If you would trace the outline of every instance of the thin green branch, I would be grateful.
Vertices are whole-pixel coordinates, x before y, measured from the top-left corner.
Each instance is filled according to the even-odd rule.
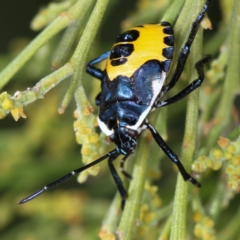
[[[209,214],[212,218],[213,220],[217,220],[217,219],[219,215],[221,210],[224,197],[224,195],[226,191],[224,191],[224,185],[222,181],[219,181],[219,183],[214,192],[213,191],[213,195],[212,199],[209,204]]]
[[[12,98],[14,102],[14,108],[25,106],[34,101],[38,99],[39,99],[43,98],[45,94],[57,85],[63,80],[65,79],[73,73],[74,69],[72,65],[70,64],[66,64],[66,65],[62,67],[56,71],[42,79],[32,88],[30,88],[22,92],[18,91],[16,92]]]
[[[90,18],[87,24],[80,41],[73,55],[70,60],[70,63],[74,66],[76,70],[71,88],[80,86],[82,85],[82,81],[84,70],[85,70],[88,53],[91,47],[101,22],[105,11],[108,4],[109,0],[98,0],[94,8]],[[84,98],[80,101],[86,101],[88,100]]]
[[[66,0],[59,2],[61,1],[55,2],[57,1],[51,2],[49,2],[49,3],[46,7],[40,8],[39,12],[35,15],[30,24],[32,30],[37,31],[41,30],[47,26],[49,24],[62,12],[67,11],[67,9],[77,2],[79,0]]]
[[[239,225],[240,213],[240,209],[239,206],[237,210],[235,210],[235,215],[233,215],[226,226],[222,226],[224,227],[217,233],[217,239],[221,240],[232,239],[239,239]]]
[[[40,98],[43,98],[46,93],[75,71],[74,75],[69,88],[63,100],[63,102],[59,110],[60,113],[63,113],[66,108],[73,97],[74,93],[76,89],[80,84],[85,67],[88,52],[95,37],[102,18],[107,5],[108,1],[101,1],[101,3],[98,1],[92,13],[77,47],[69,63],[59,69],[51,74],[40,80],[34,87],[22,92],[18,91],[11,99],[14,103],[11,105],[11,109],[8,107],[6,110],[1,104],[1,114],[3,118],[9,111],[14,109],[20,107],[24,106]],[[17,67],[15,69],[13,66],[13,72],[21,67],[23,63],[21,57],[23,54],[26,60],[37,50],[41,43],[43,43],[50,38],[53,34],[53,27],[55,22],[59,22],[62,18],[58,17],[55,21],[38,36],[16,59],[5,68],[2,73],[4,75],[13,65]],[[75,5],[65,13],[60,15],[67,16],[67,20],[71,20],[81,12],[74,9],[80,6]],[[84,7],[84,12],[82,8],[82,18],[92,5],[93,0],[90,0],[87,5],[82,4],[81,7]],[[83,105],[88,102],[86,98],[83,99]],[[7,78],[12,77],[9,74],[5,75]],[[82,95],[80,99],[84,98]],[[63,23],[59,25],[63,25]]]
[[[163,207],[155,212],[153,221],[155,222],[159,222],[164,219],[169,217],[170,216],[171,216],[173,206],[172,202],[168,205]]]
[[[171,23],[172,24],[174,23],[177,17],[183,6],[185,0],[173,0],[170,5],[167,9],[164,15],[161,20],[162,21],[166,21]]]
[[[88,100],[82,85],[82,81],[83,75],[86,65],[87,56],[89,51],[91,47],[103,17],[108,4],[109,0],[98,0],[94,8],[87,24],[84,30],[83,34],[79,43],[70,61],[76,70],[71,84],[68,93],[68,98],[71,99],[71,94],[74,94],[77,106],[77,114],[82,126],[86,129],[89,129],[89,134],[85,133],[85,136],[83,135],[81,143],[83,144],[82,148],[83,162],[86,164],[96,159],[99,147],[98,148],[99,138],[95,136],[97,135],[94,130],[96,123],[94,114],[92,114],[93,109]],[[84,180],[88,172],[95,176],[97,171],[90,169],[86,172],[80,175],[80,180],[82,175]],[[92,136],[95,140],[92,142],[87,138]],[[84,149],[88,149],[87,148],[92,150],[84,152]]]
[[[27,105],[39,99],[42,99],[46,93],[56,86],[62,81],[73,74],[74,70],[73,66],[69,63],[68,63],[56,71],[40,80],[35,86],[24,91],[17,91],[12,97],[4,92],[0,95],[0,99],[2,99],[2,101],[0,101],[0,119],[4,118],[7,114],[11,111],[14,117],[13,111],[19,108],[21,112],[22,107]],[[6,103],[7,102],[9,104],[4,104],[4,102]],[[18,118],[13,117],[17,120]],[[19,112],[19,110],[16,111]]]
[[[84,71],[86,66],[86,62],[88,54],[99,27],[105,11],[109,1],[107,0],[98,0],[84,31],[80,41],[73,55],[70,60],[71,63],[75,66],[77,70],[73,80],[71,88],[79,86],[82,84],[82,80]]]
[[[136,224],[139,220],[139,215],[141,200],[142,198],[144,185],[146,177],[146,171],[149,154],[149,149],[146,145],[146,139],[142,137],[138,145],[138,148],[136,156],[136,162],[134,166],[133,174],[133,178],[130,184],[129,191],[128,190],[129,195],[120,223],[117,233],[119,237],[119,239],[129,240],[133,239],[133,235]]]
[[[101,228],[100,235],[106,235],[110,236],[111,235],[115,235],[115,232],[118,225],[121,214],[120,205],[121,207],[121,199],[119,193],[117,192],[102,222],[102,226]],[[103,236],[102,239],[104,239]]]
[[[227,40],[227,46],[229,55],[227,63],[228,63],[226,73],[226,75],[223,88],[223,92],[221,97],[219,106],[214,119],[213,122],[215,126],[212,128],[207,137],[204,152],[208,152],[213,147],[224,128],[227,127],[231,119],[232,114],[231,114],[233,102],[236,94],[239,88],[240,76],[239,68],[240,64],[240,48],[239,44],[240,40],[240,23],[239,19],[240,13],[240,4],[238,0],[235,0],[233,6],[231,21],[229,29],[229,37]]]
[[[105,1],[97,1],[97,3],[85,28],[80,41],[73,55],[70,60],[70,62],[74,67],[77,71],[76,71],[68,89],[65,95],[59,110],[60,113],[63,113],[70,102],[75,92],[76,88],[82,84],[83,73],[85,72],[87,56],[89,51],[91,47],[103,17],[103,15],[105,11],[108,4],[108,1],[104,0]],[[84,95],[78,98],[78,99],[82,99],[83,103],[87,101],[88,101],[85,95],[84,93]]]
[[[81,14],[79,18],[69,24],[69,25],[66,29],[58,46],[54,52],[53,56],[52,57],[51,66],[53,69],[57,69],[67,62],[69,59],[69,57],[73,47],[73,45],[76,41],[77,38],[80,33],[80,31],[83,27],[84,26],[83,23],[85,19],[85,14]]]
[[[172,221],[172,216],[170,215],[164,224],[163,228],[159,236],[158,240],[164,240],[169,239],[170,232]]]
[[[187,108],[186,123],[181,158],[185,167],[189,171],[194,154],[196,145],[197,129],[199,98],[199,89],[189,95],[188,100]],[[187,211],[188,189],[189,183],[184,181],[181,175],[178,174],[176,189],[174,200],[174,205],[173,210],[171,232],[170,239],[172,240],[187,239],[186,217]],[[181,24],[183,29],[185,25],[187,29],[181,31],[184,32],[189,32],[189,26],[191,26],[197,15],[200,11],[204,3],[203,1],[194,2],[191,0],[186,0],[186,2],[179,18],[176,24],[176,29],[181,30],[177,27]],[[190,66],[189,81],[192,82],[196,77],[196,73],[195,66],[196,60],[200,60],[202,52],[202,32],[200,28],[191,49],[191,53],[189,57],[189,68]]]
[[[84,14],[94,0],[84,0],[86,1],[79,0],[76,4],[71,7],[68,11],[62,13],[44,30],[21,52],[6,68],[1,71],[0,76],[0,89],[5,86],[13,75],[32,57],[34,53],[50,39],[59,32],[63,29],[72,21],[76,19],[81,15],[79,14]]]

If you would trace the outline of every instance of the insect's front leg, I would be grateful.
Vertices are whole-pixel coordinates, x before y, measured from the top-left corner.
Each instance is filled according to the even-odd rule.
[[[108,58],[110,53],[110,51],[107,52],[99,56],[98,58],[94,59],[87,64],[87,68],[86,71],[88,73],[92,76],[102,81],[105,75],[104,71],[101,70],[95,67],[94,65]]]
[[[87,64],[87,67],[86,72],[90,74],[92,76],[98,79],[102,82],[105,76],[105,71],[103,71],[95,67],[94,65],[108,58],[110,53],[110,51],[107,52],[99,56],[98,58],[94,59]],[[96,96],[95,100],[95,104],[98,106],[100,106],[100,104],[101,92]]]

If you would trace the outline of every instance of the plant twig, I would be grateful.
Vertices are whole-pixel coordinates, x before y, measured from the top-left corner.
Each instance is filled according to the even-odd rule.
[[[222,97],[221,95],[219,106],[215,115],[213,122],[214,126],[209,133],[207,138],[203,153],[209,152],[212,147],[213,147],[224,128],[227,127],[231,119],[232,106],[235,96],[236,92],[239,88],[240,72],[239,74],[240,58],[240,49],[239,45],[240,39],[240,26],[239,22],[240,8],[240,4],[238,0],[235,0],[233,6],[232,15],[229,30],[229,38],[227,39],[228,57],[226,75],[223,88]]]
[[[146,145],[146,139],[142,137],[138,146],[138,150],[136,156],[136,161],[133,172],[133,178],[130,184],[129,191],[129,197],[126,203],[126,205],[117,232],[119,239],[130,240],[132,239],[132,235],[134,231],[135,226],[138,224],[139,218],[139,214],[141,201],[143,193],[143,189],[146,177],[146,171],[149,154],[149,149]]]
[[[197,130],[198,108],[199,89],[189,95],[188,99],[185,130],[182,151],[181,158],[187,170],[189,171],[194,154],[196,145]],[[186,239],[187,234],[186,223],[187,203],[188,195],[188,187],[189,183],[184,181],[181,175],[178,174],[176,189],[174,200],[174,204],[172,218],[172,222],[170,239],[173,240]],[[188,29],[179,29],[179,25],[185,25],[180,28],[189,28],[193,20],[199,12],[203,5],[203,1],[193,2],[191,0],[187,0],[177,22],[175,28],[183,32],[188,32]],[[196,59],[201,59],[202,49],[202,32],[200,28],[191,49],[191,53],[189,57],[189,63],[190,67],[189,80],[191,83],[196,77],[196,72],[195,67]]]
[[[93,0],[87,0],[83,1],[79,0],[78,2],[71,7],[68,11],[64,12],[61,14],[44,30],[21,52],[6,68],[1,71],[0,76],[0,89],[4,86],[17,71],[32,57],[34,53],[50,39],[59,32],[63,29],[72,21],[79,17],[80,14],[84,14],[84,13],[92,3]]]

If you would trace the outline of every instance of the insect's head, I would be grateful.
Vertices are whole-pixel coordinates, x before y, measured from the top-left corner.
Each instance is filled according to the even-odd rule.
[[[136,139],[139,134],[138,131],[130,129],[126,127],[119,127],[115,129],[113,134],[110,136],[110,140],[116,144],[116,148],[121,154],[125,155],[129,153],[132,153],[136,147],[137,144]]]

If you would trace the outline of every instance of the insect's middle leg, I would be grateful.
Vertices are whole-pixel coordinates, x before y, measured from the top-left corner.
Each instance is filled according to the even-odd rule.
[[[196,63],[196,69],[198,74],[198,78],[195,80],[189,85],[184,89],[176,95],[168,99],[160,101],[157,102],[155,107],[159,108],[160,107],[166,106],[174,103],[180,100],[188,95],[196,89],[201,85],[204,79],[204,68],[203,70],[204,64],[205,64],[209,61],[210,57],[211,56],[207,56],[204,58]]]
[[[125,176],[130,179],[132,179],[132,176],[130,174],[125,171],[124,166],[126,160],[129,156],[131,153],[130,153],[126,155],[121,159],[120,166],[120,170],[124,176]]]

